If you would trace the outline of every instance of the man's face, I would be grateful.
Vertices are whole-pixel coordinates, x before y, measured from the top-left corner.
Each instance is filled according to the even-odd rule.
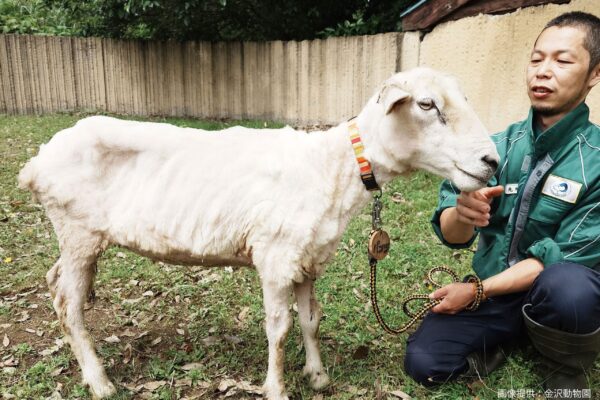
[[[581,29],[573,27],[550,27],[541,33],[534,47],[527,69],[527,77],[528,95],[534,110],[543,116],[553,116],[564,115],[576,107],[586,96],[589,89],[588,85],[590,54],[583,46],[585,32]]]

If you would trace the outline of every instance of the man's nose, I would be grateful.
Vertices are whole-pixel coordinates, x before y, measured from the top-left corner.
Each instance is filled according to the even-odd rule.
[[[547,60],[542,62],[537,66],[536,73],[536,77],[541,78],[549,78],[551,75],[551,69],[550,62]]]

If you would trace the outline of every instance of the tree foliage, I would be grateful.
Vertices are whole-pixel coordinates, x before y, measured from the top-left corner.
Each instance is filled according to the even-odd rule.
[[[400,11],[415,0],[346,0],[341,7],[338,0],[93,0],[87,1],[65,0],[0,0],[0,31],[7,33],[19,33],[152,39],[203,40],[300,40],[331,36],[369,34],[400,30]]]

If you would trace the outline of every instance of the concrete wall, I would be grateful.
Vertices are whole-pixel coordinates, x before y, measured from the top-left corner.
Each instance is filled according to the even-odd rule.
[[[544,25],[552,18],[564,12],[577,10],[589,12],[600,16],[600,0],[573,0],[568,4],[525,8],[512,13],[497,16],[481,15],[441,24],[423,38],[420,47],[419,64],[451,72],[458,77],[470,102],[486,126],[492,131],[502,130],[510,123],[525,118],[529,109],[529,102],[526,91],[525,78],[525,70],[534,42]],[[600,84],[590,92],[587,102],[591,109],[591,120],[600,124]],[[417,32],[410,35],[418,36]]]
[[[184,116],[219,118],[271,119],[296,123],[337,123],[357,114],[379,85],[399,68],[399,52],[402,45],[402,34],[393,33],[379,35],[296,42],[279,41],[260,43],[157,42],[125,41],[107,39],[0,35],[0,113],[40,113],[70,110],[98,110],[124,114]]]

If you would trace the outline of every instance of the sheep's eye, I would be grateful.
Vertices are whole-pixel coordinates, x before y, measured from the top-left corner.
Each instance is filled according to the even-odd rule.
[[[424,110],[430,110],[435,107],[435,104],[432,98],[426,98],[419,101],[418,102],[419,107]]]

